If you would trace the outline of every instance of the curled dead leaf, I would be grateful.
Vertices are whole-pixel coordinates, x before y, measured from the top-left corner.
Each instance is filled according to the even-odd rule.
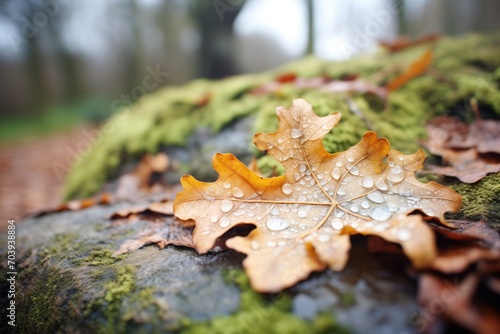
[[[426,127],[429,137],[424,143],[431,153],[441,156],[445,164],[449,164],[449,166],[429,166],[429,170],[434,173],[444,175],[456,177],[463,182],[468,183],[473,183],[478,181],[490,173],[495,173],[500,171],[500,122],[492,120],[478,120],[469,125],[451,117],[441,116],[430,121]]]

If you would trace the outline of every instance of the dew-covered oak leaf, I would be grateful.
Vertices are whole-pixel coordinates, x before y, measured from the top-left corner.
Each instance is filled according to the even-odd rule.
[[[228,247],[248,255],[243,264],[254,289],[263,292],[277,292],[305,278],[313,271],[319,271],[328,267],[334,270],[342,270],[347,262],[350,245],[349,234],[376,235],[393,242],[399,243],[415,267],[425,267],[431,263],[436,253],[433,233],[420,215],[408,215],[416,209],[445,223],[444,212],[457,210],[461,204],[461,197],[451,189],[433,182],[421,183],[414,176],[414,172],[423,166],[424,155],[422,151],[408,156],[390,149],[388,141],[368,131],[359,143],[344,152],[330,154],[323,148],[322,139],[339,121],[341,116],[338,112],[325,117],[316,116],[307,100],[297,99],[289,109],[281,107],[276,109],[279,123],[278,129],[272,133],[259,133],[254,136],[255,145],[278,160],[286,170],[283,176],[262,179],[231,154],[216,154],[213,160],[214,169],[219,173],[219,179],[210,183],[201,182],[188,175],[181,177],[183,191],[178,194],[174,203],[174,213],[181,219],[193,219],[196,223],[192,238],[198,252],[205,253],[211,250],[218,238],[238,224],[252,224],[257,227],[248,235],[231,238],[225,242]]]

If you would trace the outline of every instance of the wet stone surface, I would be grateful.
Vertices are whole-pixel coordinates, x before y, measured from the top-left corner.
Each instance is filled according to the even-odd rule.
[[[196,322],[238,312],[241,293],[239,286],[224,280],[224,271],[240,268],[245,255],[229,250],[200,256],[191,249],[173,246],[160,249],[155,245],[147,246],[133,253],[113,259],[110,255],[122,242],[143,231],[147,222],[139,221],[113,225],[106,217],[118,209],[129,207],[131,204],[116,204],[108,207],[99,206],[76,212],[66,212],[29,219],[18,225],[17,243],[22,246],[19,255],[18,297],[19,307],[44,308],[35,301],[40,299],[38,285],[45,286],[53,273],[60,273],[60,277],[52,289],[49,302],[58,305],[58,312],[41,317],[56,317],[49,330],[54,331],[84,330],[101,331],[102,327],[116,329],[123,332],[152,331],[179,331],[184,318]],[[369,254],[364,236],[353,240],[349,263],[342,272],[327,271],[313,274],[310,278],[285,291],[292,299],[292,312],[297,318],[310,319],[322,312],[331,313],[345,326],[358,333],[413,333],[409,318],[418,308],[415,299],[415,286],[405,273],[405,263],[402,259]],[[5,243],[6,237],[2,235],[0,253],[6,253]],[[282,222],[277,221],[273,228],[283,228]],[[30,322],[19,312],[19,321]]]

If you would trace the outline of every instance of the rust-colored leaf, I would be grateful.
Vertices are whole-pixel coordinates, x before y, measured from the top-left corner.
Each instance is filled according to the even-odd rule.
[[[305,278],[313,271],[326,269],[341,270],[346,263],[350,246],[349,234],[377,235],[401,245],[415,267],[426,267],[433,261],[436,252],[433,232],[419,215],[408,215],[416,209],[447,224],[443,218],[444,212],[457,210],[461,204],[461,197],[453,190],[433,182],[421,183],[414,176],[415,171],[422,167],[424,155],[421,150],[409,156],[391,149],[388,141],[368,131],[359,143],[344,152],[330,154],[323,148],[322,139],[340,120],[340,113],[319,118],[305,100],[297,99],[289,109],[280,107],[276,110],[279,123],[278,130],[273,133],[260,133],[254,136],[254,142],[259,150],[265,150],[282,164],[286,171],[285,175],[272,178],[261,178],[230,154],[217,154],[213,160],[214,169],[220,174],[218,180],[211,183],[200,182],[191,176],[182,176],[181,181],[184,190],[178,194],[174,203],[174,213],[181,219],[193,219],[197,223],[192,236],[197,249],[201,254],[211,250],[217,239],[239,224],[253,224],[257,227],[248,236],[231,238],[225,243],[228,247],[247,254],[244,265],[254,289],[264,292],[275,292],[290,286]]]
[[[426,43],[433,42],[439,39],[441,35],[435,34],[430,34],[413,40],[405,36],[401,36],[394,40],[390,42],[386,41],[380,41],[379,44],[390,52],[397,52],[405,49],[411,47],[419,45]]]
[[[429,67],[432,62],[433,55],[431,50],[427,50],[422,56],[410,65],[408,69],[401,74],[396,77],[388,83],[386,87],[388,91],[393,91],[403,86],[412,79],[417,77],[425,73]]]

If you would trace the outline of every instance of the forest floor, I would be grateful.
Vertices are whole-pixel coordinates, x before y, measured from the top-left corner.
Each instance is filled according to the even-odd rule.
[[[82,130],[91,128],[90,124],[38,137],[27,138],[13,142],[0,142],[0,201],[0,231],[4,231],[7,225],[7,220],[12,219],[18,221],[29,215],[56,205],[62,201],[62,187],[65,175],[70,166],[67,162],[68,148],[75,150],[78,144],[86,140]],[[53,167],[56,162],[58,169]]]

